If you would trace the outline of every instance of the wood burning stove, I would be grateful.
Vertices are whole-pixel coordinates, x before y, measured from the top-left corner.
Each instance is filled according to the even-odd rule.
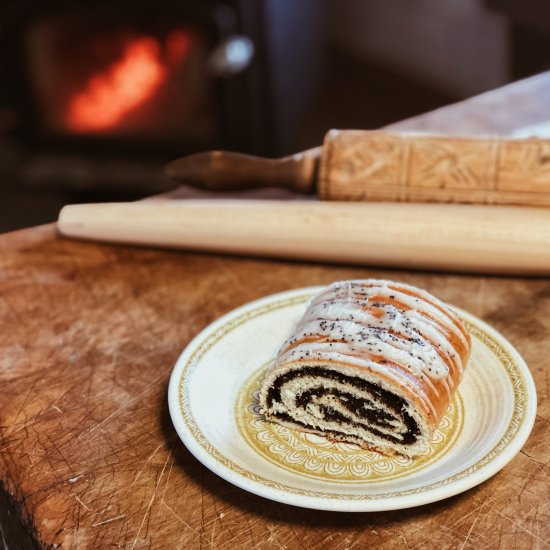
[[[16,172],[20,179],[36,183],[61,182],[69,186],[126,185],[150,189],[161,185],[162,177],[144,168],[145,164],[156,165],[181,154],[219,148],[269,155],[283,154],[292,149],[292,137],[299,112],[307,105],[314,87],[318,54],[318,7],[315,1],[269,0],[177,1],[172,0],[142,1],[26,1],[1,9],[0,99],[2,111],[13,123],[4,136],[20,152]]]

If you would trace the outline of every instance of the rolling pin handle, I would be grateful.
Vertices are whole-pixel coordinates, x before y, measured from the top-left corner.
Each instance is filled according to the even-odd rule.
[[[321,148],[316,148],[279,159],[272,159],[259,157],[232,152],[214,151],[198,153],[177,159],[166,166],[165,171],[169,177],[186,184],[213,191],[230,191],[255,188],[270,187],[280,187],[303,193],[311,193],[315,191],[315,185]]]

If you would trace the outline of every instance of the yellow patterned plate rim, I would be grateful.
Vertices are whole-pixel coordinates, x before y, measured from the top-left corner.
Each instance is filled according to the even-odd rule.
[[[511,404],[505,412],[511,417],[496,442],[483,450],[474,463],[431,482],[407,488],[406,477],[403,489],[381,490],[367,486],[358,494],[350,494],[343,491],[301,487],[300,482],[282,483],[278,480],[280,473],[275,465],[264,459],[261,475],[228,456],[231,445],[235,445],[235,441],[212,441],[204,432],[204,412],[198,422],[190,398],[194,388],[194,376],[205,355],[230,334],[235,335],[244,325],[273,312],[305,306],[311,296],[324,287],[308,287],[268,296],[244,305],[230,312],[209,325],[190,342],[178,359],[171,376],[168,392],[170,414],[178,435],[191,453],[209,469],[236,486],[263,497],[288,504],[315,509],[336,511],[363,512],[399,509],[430,503],[461,493],[481,483],[497,473],[518,453],[530,434],[536,415],[536,390],[529,369],[517,351],[500,333],[478,318],[460,309],[455,308],[467,325],[473,337],[482,339],[484,345],[498,357],[498,365],[509,381]],[[250,376],[259,364],[243,356],[242,363]],[[227,397],[233,405],[239,397],[239,389],[231,390],[228,384]]]

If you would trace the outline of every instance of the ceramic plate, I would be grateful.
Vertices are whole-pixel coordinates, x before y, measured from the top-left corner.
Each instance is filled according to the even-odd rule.
[[[302,315],[310,299],[321,287],[296,290],[267,297],[238,308],[210,325],[193,340],[178,359],[171,377],[168,396],[171,416],[180,438],[197,459],[218,475],[243,489],[270,499],[294,505],[322,510],[366,512],[405,508],[439,500],[467,490],[497,473],[518,453],[531,431],[536,411],[536,394],[533,380],[525,363],[513,346],[490,326],[468,313],[457,310],[472,335],[472,356],[459,390],[437,431],[429,451],[417,458],[387,457],[346,444],[333,444],[320,437],[301,433],[263,421],[257,402],[259,385],[264,371],[274,359],[279,347]]]

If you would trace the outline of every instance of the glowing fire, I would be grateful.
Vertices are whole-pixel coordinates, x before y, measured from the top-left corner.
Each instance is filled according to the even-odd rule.
[[[134,40],[127,45],[120,60],[114,63],[104,71],[91,77],[83,91],[74,96],[70,102],[66,119],[66,126],[71,130],[77,132],[91,132],[104,130],[115,126],[131,111],[151,98],[166,79],[167,70],[162,61],[160,43],[151,37],[141,37]],[[173,63],[181,61],[187,56],[191,43],[191,36],[182,31],[175,31],[168,36],[166,42],[166,51],[169,62]]]

